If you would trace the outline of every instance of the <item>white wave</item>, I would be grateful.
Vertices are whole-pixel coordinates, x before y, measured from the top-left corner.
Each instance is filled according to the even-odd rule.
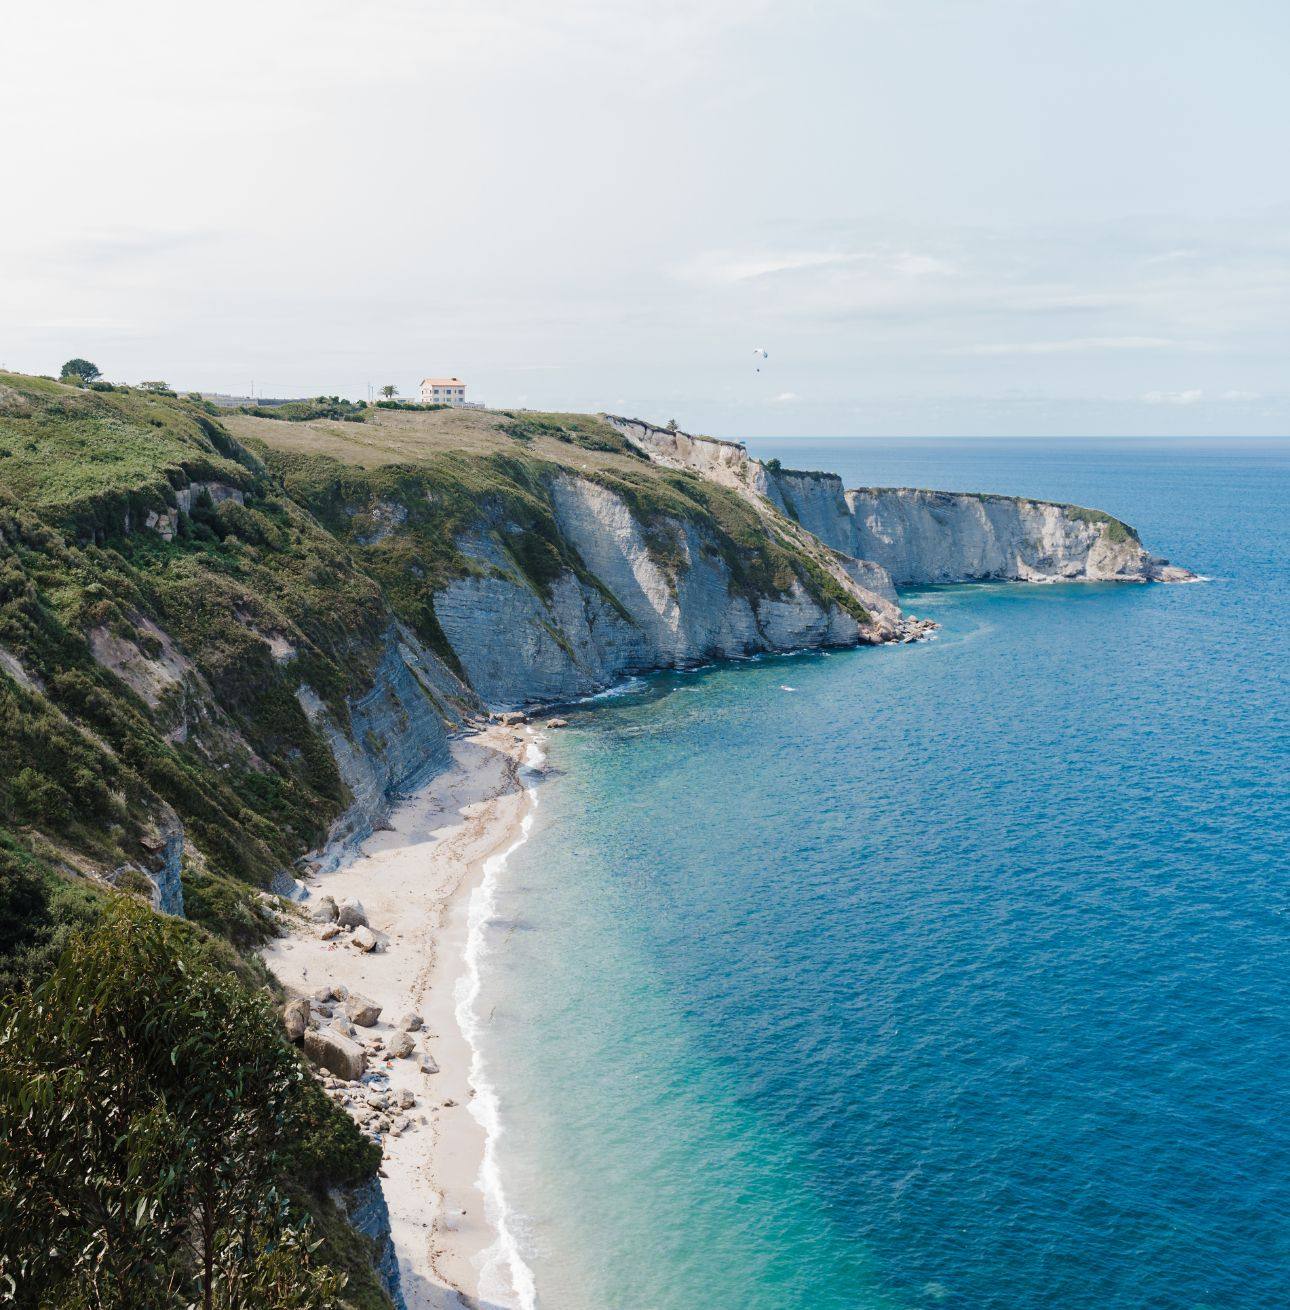
[[[779,689],[786,692],[795,692],[797,689],[793,687],[786,684],[780,684]]]
[[[485,1132],[485,1148],[477,1181],[485,1200],[485,1215],[497,1238],[483,1254],[479,1293],[484,1302],[517,1310],[537,1310],[537,1296],[534,1275],[524,1259],[514,1229],[514,1215],[507,1202],[497,1158],[497,1143],[503,1132],[498,1095],[487,1077],[481,1046],[482,1024],[474,1008],[482,987],[480,964],[486,949],[486,930],[494,917],[499,876],[511,855],[528,840],[538,799],[536,789],[528,785],[529,810],[522,819],[519,837],[508,849],[485,860],[481,882],[471,893],[464,956],[465,970],[455,986],[455,1019],[472,1052],[469,1081],[474,1093],[468,1110]],[[536,739],[528,744],[522,769],[532,775],[540,772],[547,758]]]
[[[572,702],[577,704],[590,703],[621,697],[637,690],[645,684],[644,678],[630,674],[626,679],[604,690],[581,697]]]

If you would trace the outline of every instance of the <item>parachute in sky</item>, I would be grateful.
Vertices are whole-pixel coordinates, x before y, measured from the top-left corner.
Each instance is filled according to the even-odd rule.
[[[768,352],[763,348],[754,348],[753,352],[756,362],[756,371],[760,372],[762,362],[768,358]]]

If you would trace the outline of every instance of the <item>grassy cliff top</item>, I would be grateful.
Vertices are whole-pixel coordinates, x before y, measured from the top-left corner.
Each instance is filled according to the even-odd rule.
[[[94,391],[31,376],[0,372],[0,484],[33,508],[59,511],[130,493],[162,493],[191,479],[218,480],[246,488],[252,476],[244,455],[214,421],[187,401],[131,389]]]
[[[223,417],[224,426],[238,439],[260,440],[271,449],[287,453],[329,456],[346,465],[366,469],[399,464],[414,464],[447,453],[478,456],[527,454],[549,463],[562,464],[581,472],[638,470],[650,467],[645,459],[624,437],[597,415],[527,411],[442,409],[420,411],[372,408],[363,423],[323,420],[289,422],[239,413]]]

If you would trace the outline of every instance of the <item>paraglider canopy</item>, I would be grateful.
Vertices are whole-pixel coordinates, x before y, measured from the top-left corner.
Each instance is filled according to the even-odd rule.
[[[754,348],[753,352],[756,362],[756,371],[760,373],[761,362],[768,358],[768,352],[763,348]]]

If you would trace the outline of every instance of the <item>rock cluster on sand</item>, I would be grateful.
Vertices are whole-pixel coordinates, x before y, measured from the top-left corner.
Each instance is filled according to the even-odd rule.
[[[320,1029],[308,1029],[304,1034],[304,1048],[307,1056],[315,1063],[342,1078],[352,1081],[361,1079],[366,1070],[366,1052],[357,1042],[332,1028]]]
[[[355,928],[368,926],[368,919],[364,908],[359,900],[353,897],[347,897],[339,904],[337,918],[341,926]]]
[[[335,921],[338,916],[338,908],[334,899],[329,895],[323,895],[312,911],[312,916],[315,921],[326,923]]]
[[[373,1027],[378,1023],[382,1007],[370,999],[355,993],[348,996],[344,1003],[344,1011],[352,1023],[364,1027]]]
[[[299,1042],[303,1037],[307,1028],[310,1015],[310,1007],[308,1002],[300,997],[287,1002],[283,1009],[283,1025],[288,1039],[293,1042]]]

